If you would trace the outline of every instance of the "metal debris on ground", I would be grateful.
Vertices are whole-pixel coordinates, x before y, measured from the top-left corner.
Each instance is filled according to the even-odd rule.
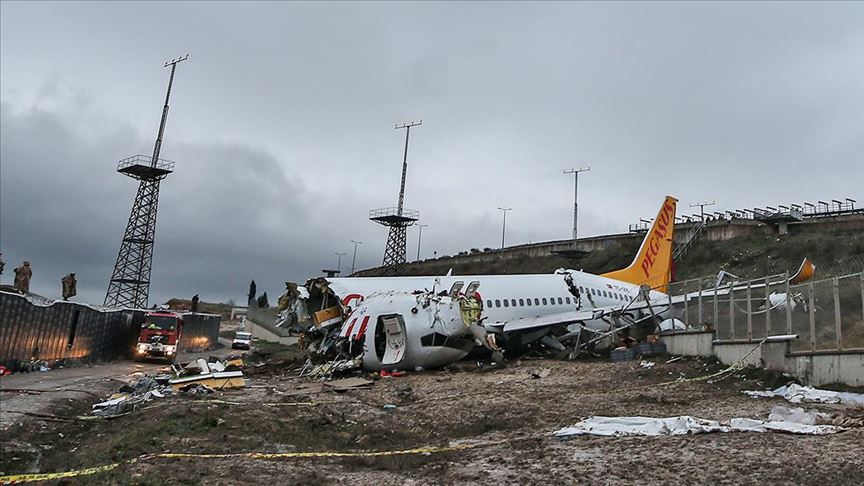
[[[178,392],[197,394],[212,394],[216,389],[237,388],[245,385],[241,368],[242,362],[231,358],[225,363],[212,357],[210,362],[201,358],[183,366],[171,365],[172,374],[160,373],[149,377],[141,372],[136,372],[129,376],[130,380],[119,388],[118,392],[110,396],[108,400],[92,405],[92,415],[102,417],[111,417],[133,412],[152,400],[164,398]]]
[[[839,392],[819,389],[808,386],[803,386],[796,384],[791,384],[786,386],[782,386],[772,391],[744,391],[744,393],[752,397],[781,397],[792,403],[831,403],[864,407],[864,394],[847,392]]]
[[[656,364],[656,363],[644,360],[643,359],[640,363],[640,367],[649,369],[654,367]]]
[[[104,417],[109,417],[134,412],[147,402],[166,397],[174,392],[164,381],[160,382],[153,378],[145,376],[141,373],[135,373],[132,380],[120,387],[119,393],[113,394],[108,400],[93,405],[91,413],[95,416]]]
[[[176,390],[183,390],[193,383],[214,389],[244,388],[245,384],[244,375],[234,359],[230,359],[232,364],[228,365],[214,358],[209,361],[200,358],[189,363],[178,370],[174,368],[177,376],[168,382]]]
[[[324,383],[325,386],[336,391],[345,391],[353,389],[362,388],[371,386],[374,382],[363,378],[356,377],[352,378],[347,378],[331,381]]]
[[[337,357],[336,359],[316,365],[308,358],[300,372],[300,376],[311,377],[323,381],[328,380],[332,380],[335,375],[348,371],[359,369],[362,365],[362,357],[353,358]]]
[[[662,418],[650,417],[609,417],[597,416],[584,419],[573,426],[560,429],[551,434],[556,437],[565,438],[580,435],[591,435],[616,437],[637,435],[642,436],[683,435],[718,432],[783,432],[795,434],[814,435],[832,434],[846,430],[841,427],[830,425],[813,425],[791,421],[801,417],[795,414],[787,413],[781,418],[778,414],[766,421],[744,418],[734,418],[724,422],[702,419],[686,415]]]

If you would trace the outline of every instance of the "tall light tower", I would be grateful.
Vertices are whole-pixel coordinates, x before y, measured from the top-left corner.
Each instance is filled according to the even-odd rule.
[[[397,207],[383,208],[370,211],[369,219],[382,225],[390,228],[382,266],[385,274],[398,275],[406,261],[406,238],[407,228],[415,223],[420,217],[419,211],[404,209],[404,197],[407,168],[407,157],[410,128],[422,125],[422,120],[419,121],[413,121],[396,125],[395,129],[406,129],[406,134],[403,159],[401,182]]]
[[[564,170],[564,174],[574,174],[574,205],[573,228],[573,241],[577,240],[578,206],[578,173],[583,172],[590,171],[590,166],[586,167],[581,167],[569,170]]]
[[[421,260],[420,259],[420,253],[422,237],[422,231],[424,227],[428,227],[428,224],[418,224],[419,232],[418,238],[417,257],[417,261]]]
[[[359,241],[351,240],[351,244],[352,242],[354,246],[351,269],[351,275],[353,276],[355,269],[356,258],[357,250],[357,246],[363,242]]]
[[[337,252],[333,254],[338,256],[337,265],[337,271],[341,273],[341,258],[347,254],[345,253],[343,253]]]
[[[512,210],[512,208],[506,208],[498,207],[498,210],[501,210],[503,213],[502,235],[501,244],[502,250],[505,246],[506,221],[506,218],[507,212]]]
[[[174,170],[174,161],[159,159],[169,108],[169,101],[177,64],[188,59],[188,55],[167,62],[164,66],[171,68],[167,91],[159,128],[152,156],[136,155],[119,161],[117,171],[139,181],[139,185],[103,305],[113,307],[146,308],[148,302],[160,181]]]
[[[692,203],[688,206],[693,207],[700,207],[700,219],[704,224],[704,207],[706,206],[710,206],[715,205],[715,201],[701,201],[703,202]]]

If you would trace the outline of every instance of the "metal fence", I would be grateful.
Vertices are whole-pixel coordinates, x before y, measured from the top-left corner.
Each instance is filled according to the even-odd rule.
[[[184,323],[180,343],[180,347],[181,351],[195,351],[211,349],[217,345],[219,336],[219,330],[221,322],[221,315],[215,314],[187,313],[182,315]]]
[[[133,349],[145,314],[145,310],[119,309],[105,309],[78,303],[28,298],[15,293],[0,292],[0,363],[13,371],[29,367],[34,361],[48,361],[50,366],[68,360],[110,360],[119,359]],[[180,345],[181,350],[192,351],[211,349],[217,345],[221,316],[213,314],[190,314],[184,314],[184,329]]]
[[[852,350],[864,350],[864,272],[811,281],[795,285],[790,284],[788,274],[774,275],[759,279],[718,282],[717,276],[672,283],[668,289],[674,303],[674,312],[689,330],[713,329],[718,341],[743,341],[758,340],[770,335],[796,334],[800,337],[792,343],[792,351],[810,352]]]
[[[143,311],[123,310],[102,310],[82,304],[59,301],[44,305],[38,305],[17,294],[0,291],[0,363],[14,371],[33,361],[47,361],[51,363],[64,360],[94,359],[101,360],[117,359],[128,351],[143,318]]]

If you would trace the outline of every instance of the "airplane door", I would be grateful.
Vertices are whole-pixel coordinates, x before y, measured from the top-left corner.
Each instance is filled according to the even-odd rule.
[[[389,316],[381,316],[380,319],[383,326],[385,342],[384,356],[381,360],[381,365],[395,365],[402,361],[405,354],[406,335],[404,322],[401,316],[397,315],[391,315]]]

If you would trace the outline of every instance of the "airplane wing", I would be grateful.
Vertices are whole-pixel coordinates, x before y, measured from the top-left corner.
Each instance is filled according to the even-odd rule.
[[[532,317],[525,317],[485,324],[485,326],[508,333],[518,331],[537,329],[557,325],[565,325],[592,320],[601,319],[605,317],[622,314],[654,308],[655,312],[661,312],[669,306],[669,299],[652,300],[649,305],[644,301],[637,302],[630,305],[621,305],[582,310],[567,311],[563,312]]]

